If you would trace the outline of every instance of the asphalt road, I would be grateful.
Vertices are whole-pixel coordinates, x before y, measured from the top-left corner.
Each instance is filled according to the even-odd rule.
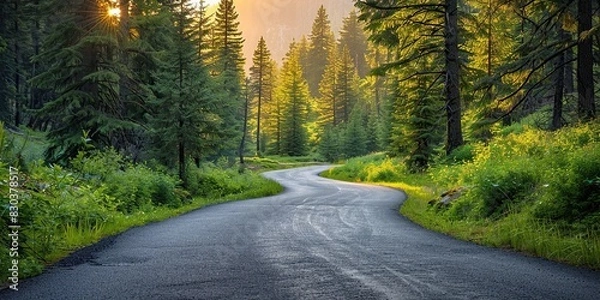
[[[286,191],[278,196],[211,206],[167,221],[133,229],[77,254],[39,276],[20,283],[18,292],[0,291],[1,299],[250,299],[600,299],[600,273],[566,266],[506,251],[478,246],[425,230],[399,215],[397,209],[405,197],[402,193],[386,188],[338,182],[316,177],[325,167],[310,167],[269,173],[265,175],[284,184]]]

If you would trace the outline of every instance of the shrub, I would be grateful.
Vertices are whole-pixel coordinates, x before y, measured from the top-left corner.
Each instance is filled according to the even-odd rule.
[[[105,181],[108,193],[120,201],[120,204],[117,209],[123,212],[130,213],[137,210],[143,210],[148,209],[153,205],[165,205],[173,207],[178,207],[183,203],[177,196],[175,192],[177,181],[170,176],[153,171],[143,166],[129,166],[126,170],[114,172],[108,175]]]
[[[461,146],[452,151],[446,158],[446,162],[455,163],[462,163],[472,161],[475,155],[474,148],[474,146],[470,144],[466,144],[466,145]]]
[[[475,185],[473,189],[474,196],[482,200],[482,212],[485,217],[502,215],[510,208],[526,200],[528,196],[532,194],[537,184],[536,177],[527,170],[512,169],[510,170],[500,170],[497,173],[492,171],[492,174],[486,175],[476,178]]]
[[[571,222],[594,219],[594,215],[600,214],[600,145],[594,144],[568,153],[567,166],[552,173],[553,177],[549,178],[548,182],[548,187],[538,204],[534,212],[536,217],[557,220],[565,220]]]

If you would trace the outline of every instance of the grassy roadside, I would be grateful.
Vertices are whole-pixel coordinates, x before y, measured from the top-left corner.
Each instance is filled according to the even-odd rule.
[[[483,202],[472,198],[477,188],[473,187],[448,208],[440,208],[429,203],[434,199],[439,199],[441,193],[456,186],[444,186],[436,183],[434,179],[441,174],[448,175],[448,170],[443,167],[434,168],[427,173],[413,174],[405,171],[401,160],[388,158],[381,154],[348,160],[345,165],[331,169],[321,175],[333,179],[357,182],[367,182],[403,190],[408,195],[408,199],[400,209],[400,213],[416,223],[428,229],[450,235],[456,238],[488,246],[510,249],[530,255],[578,266],[600,269],[600,234],[597,228],[588,226],[584,221],[571,221],[544,219],[536,216],[545,198],[545,194],[539,191],[539,186],[532,187],[534,199],[527,198],[522,204],[516,201],[507,203],[501,214],[484,215],[474,212],[484,210]],[[454,174],[462,172],[473,173],[473,166],[467,163],[452,166]],[[469,181],[462,182],[462,184],[473,184],[474,178]]]
[[[9,132],[0,125],[0,278],[0,286],[11,281],[10,277],[14,272],[21,280],[41,273],[46,266],[53,264],[75,251],[132,228],[183,214],[207,206],[232,201],[275,195],[283,190],[279,184],[262,176],[257,172],[230,164],[224,160],[214,163],[206,162],[199,166],[190,164],[186,185],[160,164],[133,163],[113,150],[83,152],[71,161],[68,168],[44,163],[40,159],[45,148],[45,140],[43,134],[32,132]],[[13,225],[19,225],[18,232],[14,237],[8,234],[15,233]]]
[[[308,166],[319,165],[324,163],[318,157],[312,156],[287,157],[281,156],[272,156],[258,157],[246,157],[245,159],[246,167],[251,170],[259,173],[275,170],[287,169],[292,168]]]
[[[64,230],[64,245],[59,249],[54,252],[47,255],[46,263],[50,265],[67,256],[74,251],[93,244],[104,238],[119,234],[132,228],[142,226],[150,223],[163,221],[167,219],[185,214],[208,206],[236,201],[271,196],[279,193],[284,189],[277,183],[256,174],[255,187],[239,193],[225,195],[220,197],[194,197],[191,202],[180,207],[175,208],[165,207],[157,207],[147,211],[138,211],[128,215],[124,214],[116,213],[107,222],[97,223],[92,226],[66,226]]]
[[[222,178],[224,173],[230,175],[225,183],[214,187],[214,191],[203,196],[190,197],[180,205],[155,205],[147,203],[131,211],[123,211],[108,205],[99,205],[89,202],[97,200],[100,202],[116,198],[106,195],[103,187],[92,189],[80,182],[73,188],[82,190],[90,196],[83,196],[77,193],[63,198],[59,197],[53,200],[40,196],[38,191],[23,189],[19,213],[23,224],[19,233],[19,279],[23,279],[41,274],[45,267],[53,264],[79,249],[94,244],[104,238],[118,234],[132,228],[178,216],[208,206],[228,202],[268,196],[280,193],[283,189],[279,184],[256,173],[248,171],[238,175],[236,170],[212,170],[206,176]],[[0,262],[0,275],[6,280],[9,276],[10,260],[3,258]],[[3,240],[0,250],[1,257],[10,257],[8,245],[8,241]],[[70,188],[64,187],[58,193],[74,193]],[[2,215],[7,225],[6,212],[5,209]],[[6,169],[5,165],[0,164],[2,168]],[[86,212],[87,205],[91,208]]]

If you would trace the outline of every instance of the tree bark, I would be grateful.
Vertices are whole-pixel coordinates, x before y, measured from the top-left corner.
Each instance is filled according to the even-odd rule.
[[[555,60],[555,66],[554,70],[555,74],[554,81],[554,89],[555,87],[554,95],[553,114],[551,128],[552,130],[556,130],[560,129],[563,125],[562,119],[563,105],[563,101],[565,82],[565,53],[561,53]],[[567,33],[566,33],[559,24],[557,27],[558,37],[561,41],[565,38]]]
[[[243,129],[241,141],[240,143],[238,153],[239,151],[239,159],[240,163],[242,166],[245,164],[244,157],[246,138],[247,134],[248,112],[249,100],[250,96],[249,89],[249,79],[246,79],[245,90],[245,97],[244,114]]]
[[[461,104],[459,86],[459,72],[458,49],[458,35],[457,0],[446,0],[445,23],[445,56],[446,74],[445,91],[447,119],[447,137],[446,152],[449,153],[463,144],[462,128],[461,121]]]
[[[584,34],[588,33],[592,26],[592,4],[591,0],[578,0],[578,36],[577,59],[577,73],[578,105],[578,116],[581,121],[586,121],[595,118],[596,114],[595,108],[594,95],[593,66],[593,51],[592,36],[590,35],[584,38]]]

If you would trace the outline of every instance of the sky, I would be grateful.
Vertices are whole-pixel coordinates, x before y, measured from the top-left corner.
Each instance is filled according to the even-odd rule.
[[[244,54],[247,68],[251,66],[251,58],[261,36],[265,39],[274,59],[281,65],[281,61],[288,49],[290,43],[294,40],[298,41],[304,35],[310,35],[312,25],[320,5],[324,5],[337,38],[341,27],[342,21],[354,8],[352,0],[233,0],[239,15],[240,28],[245,39],[244,48]],[[210,2],[218,3],[220,0],[211,0]]]

